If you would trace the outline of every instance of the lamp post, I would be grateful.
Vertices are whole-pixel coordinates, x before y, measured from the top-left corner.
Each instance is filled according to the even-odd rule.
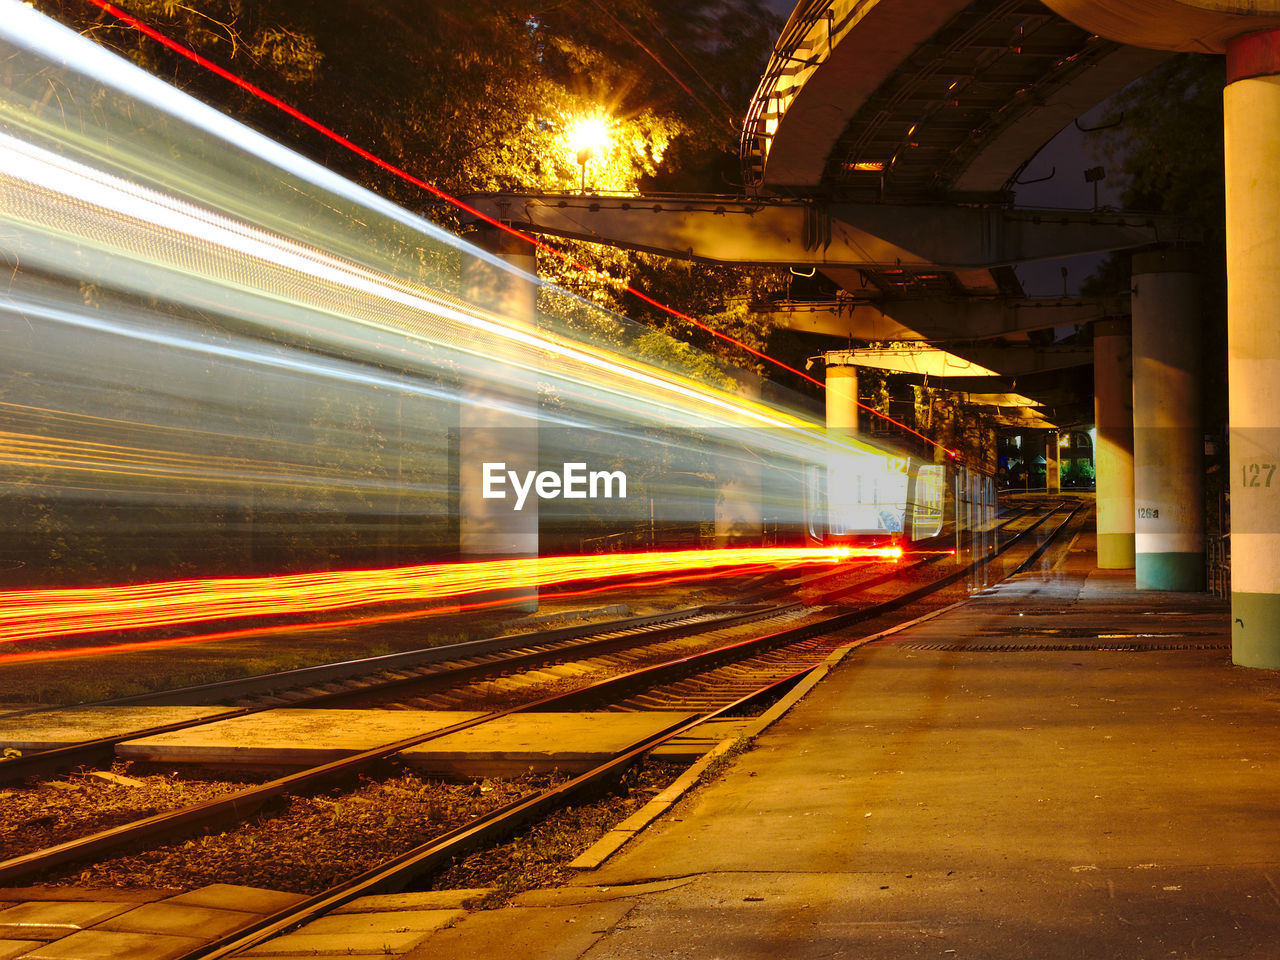
[[[586,190],[586,172],[587,164],[592,154],[591,148],[587,147],[581,147],[577,153],[576,158],[581,167],[581,187],[580,192],[585,194]]]
[[[581,192],[585,195],[587,183],[587,164],[594,157],[602,157],[606,155],[611,146],[608,118],[600,114],[579,119],[567,130],[567,138],[569,149],[581,168]]]

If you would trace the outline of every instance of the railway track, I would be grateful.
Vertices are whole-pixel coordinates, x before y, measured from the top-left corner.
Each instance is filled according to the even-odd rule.
[[[392,864],[307,902],[303,908],[190,954],[190,958],[227,956],[302,920],[307,911],[320,912],[354,897],[395,886],[511,832],[558,805],[573,802],[620,775],[656,745],[715,717],[757,710],[808,673],[836,647],[849,642],[840,632],[903,608],[969,573],[964,567],[895,596],[854,609],[844,606],[807,614],[796,603],[745,610],[701,609],[652,624],[636,625],[533,643],[518,637],[504,650],[390,670],[384,684],[404,691],[428,678],[415,672],[424,668],[436,678],[454,676],[454,710],[467,701],[457,680],[482,674],[496,663],[484,658],[510,653],[501,667],[510,673],[516,658],[525,658],[522,670],[554,658],[566,664],[569,648],[578,656],[610,657],[592,644],[621,646],[652,628],[709,633],[720,645],[628,670],[628,660],[608,664],[615,672],[604,679],[549,696],[535,697],[444,729],[384,745],[346,759],[282,777],[221,799],[165,813],[0,863],[0,883],[22,882],[54,869],[248,816],[277,798],[347,780],[411,746],[521,711],[570,710],[692,710],[700,716],[632,745],[597,770],[534,795],[405,855]],[[1049,521],[1064,510],[1048,511],[1006,542],[1006,551],[1024,542],[1019,568],[1032,562],[1069,528],[1081,509],[1077,506],[1048,531]],[[336,689],[318,688],[295,703],[336,702],[369,695],[368,685],[339,684]],[[824,595],[828,600],[885,584],[885,577],[869,577],[852,584],[833,585]],[[670,635],[657,642],[649,635],[650,650],[680,642],[681,636]],[[270,709],[272,703],[235,707],[240,711]],[[810,586],[833,577],[822,574],[804,579]],[[740,630],[752,634],[740,640],[723,636]],[[1044,524],[1040,543],[1030,543]],[[274,692],[266,696],[277,703],[282,699]],[[782,628],[760,632],[765,624]]]
[[[732,602],[713,603],[646,616],[471,641],[82,704],[91,707],[160,705],[222,705],[227,709],[209,716],[140,729],[0,761],[0,785],[53,775],[64,770],[109,763],[116,746],[124,740],[165,733],[285,706],[313,708],[320,707],[386,705],[388,698],[397,698],[400,705],[439,709],[451,699],[449,692],[464,684],[515,673],[525,673],[570,659],[656,645],[699,633],[713,640],[727,639],[726,629],[788,617],[801,609],[801,603],[769,604],[767,599],[850,576],[849,569],[804,576]],[[876,588],[907,571],[938,559],[934,557],[884,573],[864,575],[809,598],[809,603]],[[8,713],[7,720],[60,709],[48,707]],[[776,571],[753,579],[765,583],[780,578]]]

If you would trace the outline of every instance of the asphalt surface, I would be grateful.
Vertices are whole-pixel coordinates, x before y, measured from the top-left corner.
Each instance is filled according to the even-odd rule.
[[[811,693],[705,785],[606,862],[563,888],[525,893],[512,907],[472,913],[407,954],[423,960],[488,957],[570,960],[813,958],[1035,958],[1280,958],[1280,674],[1229,665],[1227,604],[1202,594],[1136,593],[1131,571],[1096,571],[1091,537],[1084,536],[1063,564],[1009,581],[926,623],[853,652]]]

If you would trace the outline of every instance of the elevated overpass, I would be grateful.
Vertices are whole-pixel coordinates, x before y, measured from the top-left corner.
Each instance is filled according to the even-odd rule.
[[[801,0],[783,30],[745,118],[741,152],[748,196],[722,198],[497,195],[472,199],[479,207],[526,229],[718,263],[771,263],[819,273],[835,293],[824,300],[761,306],[793,330],[849,340],[925,340],[964,355],[965,343],[1003,337],[1005,359],[990,355],[996,374],[1028,367],[1006,358],[1031,347],[1028,331],[1094,321],[1094,421],[1098,424],[1099,562],[1103,567],[1136,567],[1139,588],[1187,590],[1203,586],[1202,435],[1199,419],[1199,287],[1194,225],[1127,211],[1032,211],[1013,205],[1018,175],[1048,140],[1091,108],[1178,51],[1228,52],[1228,104],[1240,102],[1234,137],[1228,111],[1229,230],[1236,245],[1232,263],[1233,483],[1266,520],[1248,575],[1250,621],[1264,623],[1266,653],[1246,653],[1241,661],[1280,666],[1280,501],[1247,485],[1280,461],[1280,445],[1266,441],[1280,409],[1280,353],[1268,339],[1280,301],[1280,184],[1275,161],[1280,145],[1280,4],[1274,0],[1047,0]],[[1130,302],[1028,298],[1013,271],[1015,264],[1112,249],[1137,251]]]
[[[1128,302],[1027,296],[1013,269],[1016,264],[1196,239],[1195,227],[1171,218],[1121,212],[1019,209],[1013,205],[1013,188],[1022,168],[1062,127],[1171,55],[1099,37],[1034,0],[843,0],[834,4],[803,0],[783,28],[744,120],[741,148],[747,197],[619,197],[600,195],[533,196],[508,194],[471,198],[481,209],[534,232],[599,242],[706,262],[779,265],[821,274],[835,298],[755,305],[763,322],[815,336],[862,340],[925,340],[943,345],[1004,337],[1007,355],[1033,348],[1026,333],[1129,314]],[[1092,410],[1065,415],[1085,424],[1094,419]],[[1012,376],[1021,364],[997,371]]]
[[[716,263],[774,264],[817,275],[825,295],[817,300],[798,283],[790,301],[755,305],[762,321],[814,337],[814,352],[855,341],[924,341],[989,367],[1018,391],[1046,403],[1035,382],[1042,331],[1130,315],[1129,298],[1027,297],[1014,266],[1082,254],[1194,242],[1196,227],[1171,217],[1130,212],[1017,208],[1012,195],[1020,172],[1043,145],[1080,115],[1171,55],[1107,39],[1068,20],[1037,0],[880,0],[829,4],[803,0],[784,27],[743,122],[742,152],[746,197],[535,196],[507,194],[471,198],[479,208],[528,230]],[[1102,476],[1100,556],[1105,567],[1134,565],[1131,427],[1098,437]],[[1127,348],[1104,351],[1105,366],[1094,379],[1119,379],[1101,392],[1126,408],[1098,413],[1087,393],[1070,405],[1053,396],[1056,424],[1130,423]]]

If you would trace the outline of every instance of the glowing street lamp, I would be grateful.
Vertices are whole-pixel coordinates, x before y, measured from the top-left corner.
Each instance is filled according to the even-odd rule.
[[[605,156],[612,144],[607,118],[599,115],[580,119],[573,124],[568,131],[567,137],[570,150],[582,169],[581,192],[586,193],[586,165],[593,156]]]

